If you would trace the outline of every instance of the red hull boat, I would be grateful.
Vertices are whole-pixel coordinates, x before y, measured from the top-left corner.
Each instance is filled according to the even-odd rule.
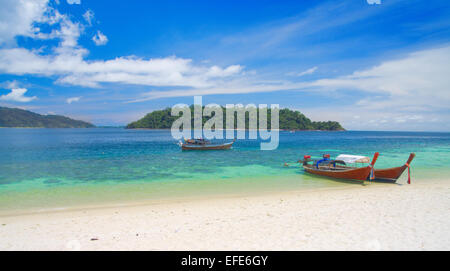
[[[312,164],[307,163],[313,160],[309,160],[310,157],[305,157],[305,160],[303,160],[303,167],[305,171],[312,174],[334,178],[351,180],[364,181],[371,177],[370,176],[376,161],[380,153],[376,152],[369,166],[363,167],[351,167],[344,165],[337,165],[335,160],[324,160],[325,162],[328,161],[328,163],[320,163],[320,161]]]
[[[411,153],[407,161],[403,166],[391,168],[383,169],[375,169],[374,172],[375,179],[376,181],[387,182],[396,182],[406,169],[408,169],[408,183],[410,183],[410,175],[409,171],[410,165],[416,154],[412,153]]]

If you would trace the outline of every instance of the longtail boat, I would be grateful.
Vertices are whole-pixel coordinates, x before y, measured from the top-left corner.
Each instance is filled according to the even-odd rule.
[[[340,179],[363,181],[374,178],[374,166],[380,153],[376,152],[373,157],[372,162],[369,157],[352,155],[339,155],[335,160],[331,160],[329,154],[324,155],[322,159],[318,160],[312,160],[310,155],[304,155],[304,159],[299,161],[303,163],[303,167],[306,172],[317,175]],[[347,163],[355,164],[356,163],[367,163],[368,165],[364,167],[348,166],[347,167]]]
[[[391,168],[381,169],[376,169],[374,170],[375,180],[377,181],[386,182],[390,182],[395,183],[407,168],[408,170],[408,184],[412,183],[411,182],[410,171],[410,165],[416,154],[412,153],[411,153],[407,161],[403,166]]]
[[[181,148],[183,150],[226,150],[231,148],[235,141],[230,142],[222,144],[212,144],[211,142],[204,139],[185,139],[185,140],[184,144],[181,140],[178,144]]]

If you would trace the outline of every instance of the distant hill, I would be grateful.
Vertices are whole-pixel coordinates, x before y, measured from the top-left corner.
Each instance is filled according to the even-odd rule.
[[[90,128],[95,127],[93,124],[86,122],[72,119],[64,116],[56,115],[41,115],[30,111],[14,108],[0,107],[0,127],[18,127],[41,128]]]
[[[293,111],[289,109],[280,109],[279,114],[279,128],[285,130],[313,130],[336,131],[346,130],[337,122],[335,121],[330,121],[318,122],[312,121],[304,115],[298,111]],[[132,123],[128,124],[126,128],[131,129],[143,128],[154,129],[170,129],[173,123],[178,117],[171,116],[171,108],[165,108],[167,109],[153,111],[141,119]],[[270,128],[270,108],[268,111],[268,128]],[[193,108],[191,105],[191,123],[193,126]],[[225,121],[226,109],[222,107],[224,116],[223,117],[224,123]],[[204,117],[203,116],[203,124],[210,118]],[[248,128],[248,114],[246,117],[246,128]],[[235,123],[235,129],[237,124]]]

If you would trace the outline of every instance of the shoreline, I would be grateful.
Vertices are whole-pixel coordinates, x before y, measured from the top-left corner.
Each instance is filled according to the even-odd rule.
[[[344,186],[329,186],[317,187],[297,188],[293,190],[273,190],[273,191],[257,189],[254,191],[247,191],[236,193],[223,193],[191,194],[184,196],[175,196],[163,198],[159,197],[147,199],[142,199],[133,201],[125,200],[116,202],[112,201],[107,201],[96,203],[79,203],[76,205],[52,207],[30,208],[17,209],[10,211],[0,211],[0,218],[45,214],[71,212],[91,210],[117,208],[122,208],[142,206],[147,206],[171,204],[181,204],[195,202],[205,202],[211,200],[221,200],[259,197],[295,194],[306,194],[318,192],[359,189],[365,185],[358,183],[348,183]],[[405,184],[374,183],[376,184],[365,184],[367,185],[384,186],[403,185]]]
[[[0,250],[448,250],[450,246],[450,218],[448,213],[450,180],[442,179],[410,185],[392,185],[386,184],[278,192],[259,195],[244,195],[153,203],[145,202],[116,206],[109,206],[63,210],[30,214],[0,216]]]
[[[307,193],[318,191],[360,188],[366,186],[394,186],[406,184],[407,176],[403,176],[394,184],[367,181],[363,183],[329,178],[318,178],[298,171],[295,167],[293,173],[289,172],[284,175],[269,175],[238,177],[207,179],[199,177],[191,180],[148,181],[91,183],[54,185],[37,185],[33,187],[26,183],[22,183],[22,187],[4,185],[3,190],[0,190],[0,217],[31,214],[65,210],[71,210],[105,208],[109,206],[121,206],[193,201],[214,198],[226,198],[249,197],[285,193]],[[443,173],[430,170],[416,169],[413,173],[413,185],[435,182],[446,178],[450,172]]]

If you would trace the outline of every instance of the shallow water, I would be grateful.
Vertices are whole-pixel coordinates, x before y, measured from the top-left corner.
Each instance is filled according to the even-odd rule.
[[[230,151],[181,151],[167,130],[129,130],[117,128],[96,128],[92,129],[0,129],[0,210],[56,208],[106,202],[122,202],[149,199],[160,199],[202,195],[249,193],[351,185],[355,184],[329,180],[304,174],[298,167],[283,167],[284,162],[295,162],[305,154],[319,156],[328,152],[332,157],[342,153],[372,156],[376,150],[381,154],[376,167],[402,166],[412,151],[417,155],[412,164],[413,181],[424,181],[429,178],[444,178],[450,171],[450,167],[447,162],[450,157],[450,133],[406,132],[363,132],[357,131],[335,132],[280,132],[280,144],[278,149],[271,151],[260,151],[260,140],[238,140]],[[403,174],[400,183],[404,182],[407,174]]]

